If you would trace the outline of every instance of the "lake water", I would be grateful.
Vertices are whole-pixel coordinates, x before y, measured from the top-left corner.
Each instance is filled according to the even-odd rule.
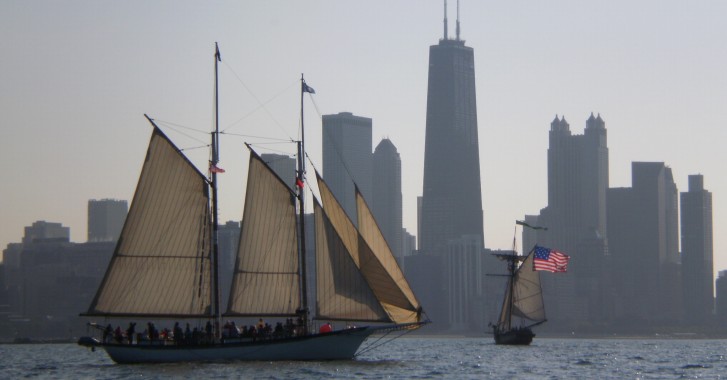
[[[366,353],[351,361],[313,362],[252,362],[121,365],[114,364],[102,350],[93,351],[73,344],[52,344],[0,345],[0,379],[38,378],[61,379],[219,379],[238,378],[291,379],[485,379],[586,379],[712,379],[727,378],[727,340],[652,340],[630,339],[535,339],[531,346],[523,347],[495,346],[491,338],[461,338],[407,337],[393,341]]]

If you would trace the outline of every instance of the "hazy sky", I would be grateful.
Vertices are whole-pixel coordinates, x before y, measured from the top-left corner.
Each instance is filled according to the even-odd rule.
[[[222,145],[221,221],[241,219],[247,155],[243,142],[272,142],[242,135],[281,139],[297,138],[299,120],[299,81],[301,72],[316,91],[315,104],[306,98],[307,151],[320,168],[320,115],[346,111],[372,118],[374,146],[385,136],[397,146],[402,161],[405,228],[416,234],[416,197],[421,194],[429,46],[442,38],[443,1],[435,0],[344,1],[340,0],[280,1],[0,1],[0,170],[0,246],[21,240],[24,227],[39,219],[69,225],[73,241],[86,241],[87,199],[132,197],[151,130],[143,116],[207,132],[213,121],[213,42],[220,43],[221,128],[229,132]],[[461,0],[461,37],[474,48],[486,247],[510,248],[515,220],[536,213],[547,204],[547,151],[549,126],[556,114],[565,115],[573,132],[581,135],[590,112],[600,113],[608,130],[611,187],[631,187],[631,161],[662,161],[672,168],[679,191],[687,191],[687,175],[701,173],[714,199],[715,271],[727,268],[727,239],[723,234],[726,217],[727,179],[724,175],[727,109],[727,1],[624,1],[499,1]],[[206,145],[209,135],[191,130],[163,128],[182,149]],[[259,152],[293,152],[292,144],[257,144]],[[203,148],[185,151],[201,169],[206,169],[207,153]],[[449,0],[450,37],[454,35],[456,0]]]

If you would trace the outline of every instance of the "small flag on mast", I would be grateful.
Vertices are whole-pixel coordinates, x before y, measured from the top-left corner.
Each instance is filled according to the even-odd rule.
[[[302,189],[304,187],[304,183],[300,178],[296,178],[296,184],[298,187]]]
[[[221,62],[221,56],[217,43],[215,43],[216,50],[215,55],[216,59]]]
[[[315,90],[312,87],[308,86],[304,81],[302,84],[302,90],[303,92],[307,92],[313,94],[315,94]]]
[[[533,226],[523,221],[516,220],[516,224],[536,230],[543,230],[547,231],[548,229],[547,227],[535,226]]]
[[[211,163],[210,166],[210,172],[215,173],[225,173],[225,171],[224,169],[219,167],[216,165]]]

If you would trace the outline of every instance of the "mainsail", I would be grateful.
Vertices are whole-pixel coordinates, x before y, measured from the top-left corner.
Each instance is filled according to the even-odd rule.
[[[211,275],[211,221],[209,203],[208,181],[164,134],[161,130],[154,126],[146,157],[131,206],[111,261],[101,285],[86,315],[109,316],[201,317],[210,315]]]
[[[411,323],[419,321],[420,307],[403,276],[394,258],[362,197],[357,194],[357,205],[359,217],[359,225],[364,227],[362,231],[358,231],[321,177],[316,172],[323,209],[318,206],[315,211],[324,215],[316,217],[318,294],[317,299],[319,318],[330,318],[381,321],[391,321],[397,323]],[[350,273],[355,269],[359,276],[343,278],[340,272],[345,268]],[[358,316],[352,317],[352,310],[358,310]],[[332,269],[325,266],[333,265]]]
[[[251,151],[250,158],[244,214],[231,291],[226,315],[276,315],[283,316],[294,315],[300,304],[299,269],[295,196],[290,189],[255,152]]]
[[[508,282],[508,286],[499,322],[500,328],[509,329],[511,326],[511,316],[515,316],[535,322],[539,323],[545,320],[545,312],[539,273],[533,269],[533,251],[525,259],[514,273],[512,281]]]

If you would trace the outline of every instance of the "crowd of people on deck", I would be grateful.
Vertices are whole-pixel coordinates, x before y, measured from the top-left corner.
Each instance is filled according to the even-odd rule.
[[[204,328],[192,327],[187,322],[184,330],[177,321],[171,330],[167,328],[159,330],[152,322],[148,322],[145,330],[140,333],[136,333],[136,323],[132,321],[124,332],[119,325],[114,329],[110,323],[103,330],[103,342],[121,344],[166,344],[171,341],[176,345],[190,345],[211,344],[215,342],[214,329],[211,322],[207,321]],[[221,332],[222,341],[254,341],[286,338],[307,335],[307,328],[301,317],[296,320],[289,318],[284,322],[277,322],[274,327],[260,318],[257,323],[246,326],[238,327],[234,321],[227,321],[223,326]]]
[[[302,321],[295,322],[292,318],[286,319],[285,323],[277,322],[274,327],[261,318],[257,323],[247,326],[238,327],[234,321],[229,321],[224,324],[222,331],[222,340],[251,338],[254,341],[262,339],[277,339],[305,335],[306,331],[305,327]]]

